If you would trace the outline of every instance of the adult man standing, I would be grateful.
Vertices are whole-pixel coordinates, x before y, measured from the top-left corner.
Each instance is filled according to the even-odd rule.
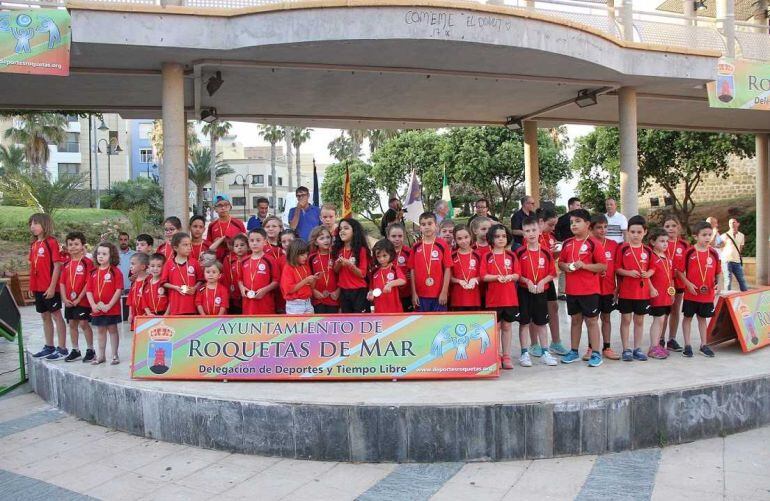
[[[310,204],[309,191],[307,187],[301,186],[296,189],[297,206],[289,211],[289,220],[291,228],[297,232],[300,238],[307,241],[310,233],[312,229],[321,224],[320,213],[320,208]]]
[[[247,230],[250,231],[254,229],[258,229],[263,227],[264,220],[268,217],[269,213],[269,200],[264,197],[259,197],[257,200],[257,215],[252,215],[249,219],[247,225]]]
[[[726,266],[727,271],[725,274],[725,289],[730,291],[733,274],[737,280],[740,291],[744,291],[748,290],[742,266],[742,253],[745,243],[745,235],[739,231],[740,223],[736,218],[729,219],[729,230],[721,236],[725,246],[722,248],[722,259]]]
[[[442,220],[449,218],[449,206],[447,201],[443,200],[438,200],[435,205],[434,212],[436,216],[436,220],[437,224],[441,224]]]
[[[517,244],[516,247],[522,245],[523,241],[523,235],[522,224],[525,218],[535,215],[535,201],[533,197],[529,196],[524,196],[520,201],[521,206],[519,210],[514,213],[511,218],[511,228],[514,242]]]
[[[123,276],[126,280],[124,282],[124,290],[126,292],[130,289],[131,283],[129,280],[130,268],[130,262],[131,258],[136,252],[129,247],[130,238],[129,234],[125,232],[120,232],[118,240],[119,244],[119,268]]]
[[[607,238],[611,239],[620,244],[624,243],[628,227],[628,222],[626,217],[621,213],[617,211],[617,204],[615,200],[609,197],[605,202],[606,216],[608,223],[606,234]]]
[[[477,216],[486,217],[494,221],[499,222],[499,219],[492,215],[489,211],[489,203],[487,199],[481,198],[476,201],[474,206],[475,214],[469,218],[468,223],[469,227],[471,223]]]
[[[402,223],[403,221],[403,212],[401,203],[398,198],[394,197],[389,200],[389,207],[381,219],[380,232],[383,237],[386,237],[386,231],[388,225],[395,222]]]
[[[570,219],[569,212],[581,208],[581,203],[580,199],[576,197],[573,197],[568,200],[567,213],[558,218],[557,222],[554,229],[554,235],[560,243],[573,236],[570,226]]]

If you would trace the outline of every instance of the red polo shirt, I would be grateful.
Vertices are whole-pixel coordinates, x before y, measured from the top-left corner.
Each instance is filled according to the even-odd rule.
[[[711,247],[704,251],[699,251],[694,245],[685,252],[683,259],[683,268],[679,269],[684,272],[687,279],[695,285],[697,294],[693,295],[685,288],[684,300],[706,303],[713,302],[715,295],[716,276],[721,274],[721,264],[719,255],[717,251]],[[701,293],[699,289],[704,285],[708,288],[705,294]]]
[[[393,288],[388,294],[384,290],[385,285],[389,282],[400,279],[405,279],[405,275],[397,265],[391,264],[384,268],[380,267],[373,271],[371,278],[371,290],[380,289],[381,295],[372,299],[376,314],[385,313],[402,313],[403,309],[398,288]]]
[[[166,283],[180,287],[185,285],[194,293],[185,295],[175,290],[167,290],[170,305],[169,314],[173,315],[184,314],[192,314],[196,313],[195,302],[195,288],[198,282],[203,281],[203,273],[197,260],[189,258],[183,263],[177,263],[175,259],[166,262],[162,271],[161,280]]]
[[[525,244],[517,249],[515,253],[518,259],[522,278],[526,278],[536,284],[549,275],[556,278],[555,261],[550,252],[541,245],[537,250],[529,250]],[[551,287],[551,282],[544,285],[544,291]],[[521,282],[520,286],[525,286]]]
[[[334,261],[329,253],[322,253],[318,252],[311,255],[309,259],[310,267],[313,274],[321,272],[321,275],[315,283],[315,291],[333,293],[337,288],[337,278],[333,268]],[[332,306],[338,306],[338,301],[333,299],[330,295],[322,299],[314,299],[312,303]]]
[[[669,238],[666,254],[668,258],[672,261],[675,269],[684,270],[684,254],[690,247],[689,243],[681,237],[675,240],[670,240]],[[683,290],[685,287],[681,279],[675,274],[674,281],[674,285],[677,290]]]
[[[411,297],[411,286],[409,282],[410,272],[408,265],[408,261],[412,251],[408,246],[404,245],[400,251],[396,254],[396,264],[404,275],[407,282],[404,286],[400,287],[400,297]]]
[[[453,266],[451,250],[447,243],[441,237],[436,237],[433,243],[417,242],[413,247],[407,263],[414,276],[416,290],[418,297],[431,298],[438,298],[442,290],[444,270]],[[426,281],[429,277],[434,281],[429,286]]]
[[[600,275],[600,295],[614,295],[616,290],[615,257],[619,245],[615,240],[605,238],[603,242],[597,239],[605,257],[607,265],[606,271]]]
[[[339,269],[337,279],[338,286],[343,289],[358,289],[367,287],[367,276],[370,264],[370,258],[368,249],[361,247],[354,263],[361,273],[362,277],[355,275],[348,266],[343,266]],[[352,249],[342,248],[339,252],[339,257],[347,259],[352,259]]]
[[[198,261],[199,261],[202,254],[207,251],[210,245],[207,241],[204,240],[199,243],[195,244],[195,243],[192,244],[192,248],[191,252],[190,257]]]
[[[63,268],[59,279],[59,283],[64,285],[66,298],[71,301],[81,294],[85,289],[90,275],[94,268],[93,263],[87,256],[77,260],[68,259]],[[77,305],[78,306],[90,308],[90,305],[85,294]]]
[[[481,275],[483,277],[487,275],[500,275],[521,274],[520,264],[515,254],[508,249],[501,253],[490,252],[482,260]],[[491,282],[486,282],[487,287],[486,296],[486,307],[510,307],[519,305],[517,287],[517,281],[513,281],[502,283],[496,281]]]
[[[218,315],[220,308],[225,308],[225,312],[229,307],[229,295],[228,288],[219,282],[214,289],[210,289],[206,284],[199,288],[195,296],[196,311],[198,306],[202,306],[205,315]]]
[[[308,299],[312,297],[312,288],[308,283],[294,292],[290,292],[298,283],[312,274],[311,270],[309,265],[292,266],[287,263],[282,269],[280,283],[280,288],[283,296],[286,301],[300,299]]]
[[[263,253],[262,257],[258,258],[251,256],[244,258],[241,265],[241,275],[239,279],[243,284],[246,289],[255,292],[275,282],[279,281],[280,277],[277,264],[269,255]],[[265,294],[262,298],[254,298],[242,297],[243,311],[244,314],[274,314],[276,311],[275,300],[276,294],[272,292]]]
[[[644,245],[637,247],[633,247],[628,243],[622,243],[616,251],[615,264],[616,271],[620,269],[628,271],[637,271],[641,272],[649,270],[653,253],[652,249]],[[650,296],[649,279],[635,278],[624,276],[618,274],[617,278],[619,282],[618,295],[619,298],[632,300],[649,300]]]
[[[587,264],[606,264],[606,260],[602,246],[598,240],[590,236],[584,239],[579,239],[576,237],[571,237],[564,241],[560,257],[560,262],[567,263],[575,262],[579,260]],[[571,272],[565,272],[566,292],[567,295],[588,295],[600,293],[600,273],[591,272],[582,268]]]
[[[98,267],[91,273],[87,284],[87,291],[91,292],[95,303],[101,302],[107,304],[111,301],[116,291],[123,291],[123,277],[118,267],[110,266],[105,269]],[[92,311],[92,316],[121,316],[121,306],[118,299],[111,308],[106,312],[102,311]]]
[[[651,297],[650,301],[650,305],[654,307],[665,306],[669,306],[673,304],[674,297],[668,294],[667,288],[674,286],[673,275],[674,271],[673,267],[673,263],[664,253],[664,257],[653,253],[651,264],[651,269],[655,270],[654,275],[649,279],[659,295],[655,297]]]
[[[459,284],[453,282],[450,286],[450,305],[453,307],[481,307],[481,292],[482,278],[480,274],[482,264],[481,259],[478,253],[474,251],[464,254],[455,250],[452,254],[452,277],[468,281],[473,278],[478,279],[478,285],[471,289],[465,289]]]
[[[51,284],[52,277],[55,263],[60,263],[64,262],[58,241],[54,238],[50,236],[42,240],[35,240],[30,247],[29,257],[30,267],[29,290],[33,292],[45,292]]]
[[[145,281],[145,289],[142,294],[142,313],[144,313],[146,308],[148,308],[152,314],[164,314],[168,306],[168,302],[169,298],[168,291],[163,285],[164,282],[160,279],[154,283],[152,277],[148,277]]]
[[[244,224],[241,220],[231,216],[227,222],[225,222],[219,219],[209,224],[207,235],[205,240],[209,246],[216,240],[223,236],[227,237],[226,241],[216,248],[216,253],[217,259],[221,262],[228,253],[228,249],[227,242],[239,234],[246,233],[246,228]]]

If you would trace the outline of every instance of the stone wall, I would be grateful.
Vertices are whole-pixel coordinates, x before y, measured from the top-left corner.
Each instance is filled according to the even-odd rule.
[[[693,198],[696,203],[735,199],[744,196],[753,196],[756,191],[756,158],[740,159],[734,156],[729,163],[729,176],[724,180],[712,175],[707,176],[697,188]],[[640,196],[639,207],[646,209],[651,207],[650,198],[659,197],[660,207],[665,205],[664,199],[666,192],[657,186]],[[683,187],[676,190],[678,196],[683,196]]]

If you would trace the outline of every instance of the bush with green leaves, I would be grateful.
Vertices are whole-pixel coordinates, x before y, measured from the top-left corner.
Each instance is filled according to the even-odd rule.
[[[112,184],[112,193],[102,196],[102,207],[126,211],[138,209],[142,207],[146,209],[147,218],[147,222],[152,225],[159,225],[163,219],[163,193],[160,184],[156,181],[144,178],[137,178],[139,179],[119,182]]]

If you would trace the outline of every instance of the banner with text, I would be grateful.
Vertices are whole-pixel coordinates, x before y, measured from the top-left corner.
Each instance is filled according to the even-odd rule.
[[[706,84],[710,107],[719,108],[750,109],[757,110],[770,110],[770,64],[739,59],[721,58],[717,66],[717,80]]]
[[[734,339],[738,340],[744,353],[770,345],[770,288],[762,288],[720,297],[717,303],[715,313],[709,324],[707,334],[707,343],[716,344]]]
[[[0,12],[0,72],[44,75],[69,76],[71,31],[71,19],[67,10],[51,9],[24,10]]]
[[[138,317],[132,352],[132,377],[138,379],[265,380],[437,379],[442,378],[486,378],[499,376],[498,337],[495,314],[487,312],[464,312],[460,313],[420,314],[269,316],[255,317],[240,316],[204,317]]]

